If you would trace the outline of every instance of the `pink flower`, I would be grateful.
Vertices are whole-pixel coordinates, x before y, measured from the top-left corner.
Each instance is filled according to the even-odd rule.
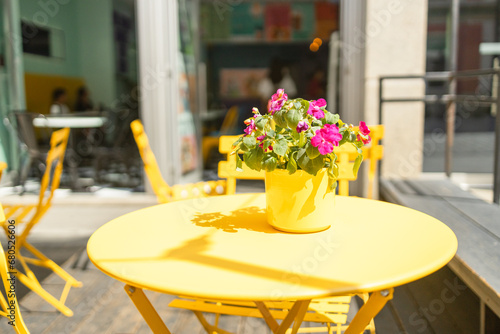
[[[264,141],[267,135],[267,133],[264,133],[263,135],[256,137],[257,141],[260,142],[259,147],[262,148],[263,148],[264,144]],[[272,147],[271,148],[272,150]]]
[[[368,136],[370,132],[370,131],[365,122],[363,121],[361,121],[359,125],[359,129],[361,134],[365,136]]]
[[[260,142],[262,142],[266,137],[267,133],[266,133],[262,135],[255,138]]]
[[[309,127],[308,123],[304,121],[299,121],[298,125],[297,126],[296,131],[299,133],[307,130]]]
[[[369,136],[366,137],[368,138],[361,137],[359,133],[357,136],[357,140],[360,141],[362,141],[364,145],[366,145],[370,143],[371,141],[371,137]]]
[[[360,134],[357,134],[357,139],[358,141],[362,141],[365,145],[370,143],[371,142],[371,138],[369,135],[370,131],[365,122],[361,121],[359,125],[359,130]]]
[[[268,110],[272,115],[277,111],[281,109],[284,104],[288,99],[288,98],[287,94],[283,91],[285,90],[281,88],[279,89],[278,89],[276,93],[272,95],[272,96],[268,103]]]
[[[325,100],[321,98],[315,101],[310,101],[309,106],[307,113],[311,115],[317,119],[321,119],[325,117],[324,113],[325,112],[319,108],[326,107],[327,104]]]
[[[318,147],[320,154],[325,155],[330,153],[333,151],[333,147],[339,145],[339,141],[342,139],[342,135],[339,133],[339,129],[337,125],[325,124],[324,128],[320,129],[316,131],[315,136],[311,138],[311,143],[314,147]]]
[[[247,127],[244,131],[246,135],[251,135],[256,128],[254,119],[252,118],[244,121],[244,122],[247,126]]]

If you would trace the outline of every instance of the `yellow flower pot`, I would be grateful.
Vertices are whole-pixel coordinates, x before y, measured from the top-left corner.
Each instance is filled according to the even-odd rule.
[[[266,192],[266,203],[268,223],[278,230],[297,233],[307,233],[321,231],[330,227],[334,213],[334,205],[335,201],[333,192],[327,193],[328,181],[328,177],[326,169],[321,170],[316,176],[310,175],[301,169],[290,175],[287,170],[280,170],[270,172],[266,172],[265,182]]]

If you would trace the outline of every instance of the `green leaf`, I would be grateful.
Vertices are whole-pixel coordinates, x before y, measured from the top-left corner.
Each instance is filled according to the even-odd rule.
[[[328,185],[327,193],[332,192],[334,192],[337,187],[338,182],[337,181],[336,179],[329,178]]]
[[[286,121],[287,119],[287,123],[290,128],[295,130],[298,124],[302,117],[300,113],[295,109],[290,109],[285,115]]]
[[[265,140],[263,143],[263,149],[264,151],[273,143],[269,140]]]
[[[317,147],[314,147],[311,143],[307,143],[306,147],[306,151],[307,155],[310,159],[313,159],[320,155],[320,153]]]
[[[291,152],[289,155],[287,167],[289,174],[292,174],[296,172],[297,168],[297,162],[296,162],[294,157],[296,153],[297,152]]]
[[[284,112],[280,110],[281,111],[276,111],[273,117],[273,119],[278,126],[282,128],[286,128],[287,126],[287,122],[284,116]]]
[[[248,151],[250,149],[245,145],[243,144],[245,143],[241,143],[239,147],[240,150],[244,152]]]
[[[339,173],[338,166],[337,164],[333,162],[328,169],[327,173],[329,178],[328,183],[328,187],[327,192],[334,192],[337,186],[337,180]]]
[[[272,130],[270,130],[267,132],[267,136],[273,138],[276,136],[276,132]]]
[[[325,111],[325,117],[324,119],[326,123],[331,124],[336,124],[339,120],[339,116],[338,114],[334,114]]]
[[[263,150],[258,147],[255,148],[244,153],[243,158],[244,161],[246,165],[250,168],[254,170],[260,171],[261,169],[261,163],[263,156]]]
[[[309,103],[310,105],[309,101],[302,99],[300,99],[301,104],[302,104],[305,109],[306,112],[309,108]]]
[[[299,147],[304,147],[304,146],[307,142],[306,134],[304,131],[300,133],[299,142]]]
[[[255,122],[256,128],[262,131],[267,124],[268,123],[268,119],[263,117],[259,117]]]
[[[276,141],[273,147],[273,152],[281,156],[283,156],[285,155],[287,150],[288,150],[288,144],[287,140],[283,139]]]
[[[242,161],[238,153],[236,153],[236,171],[241,172],[243,171],[242,162]]]
[[[243,139],[244,138],[240,136],[240,137],[231,145],[235,147],[236,146],[242,142]]]
[[[300,167],[309,174],[316,175],[319,170],[324,167],[324,156],[320,155],[314,159],[310,159],[307,154],[305,148],[301,148],[298,152],[297,157],[297,162]]]
[[[345,135],[345,131],[344,133],[340,133],[344,136],[342,138],[339,142],[339,146],[340,146],[347,142],[347,137],[349,136]]]
[[[357,156],[354,163],[353,170],[354,175],[356,178],[361,164],[363,160],[363,156],[361,154]]]
[[[313,120],[311,124],[313,127],[317,127],[322,128],[323,124],[321,120],[315,120],[317,119]]]
[[[266,154],[263,161],[262,162],[262,168],[269,172],[271,172],[275,170],[277,165],[277,158],[270,154]]]
[[[250,149],[254,148],[256,145],[256,138],[253,136],[245,136],[243,139],[243,144]]]

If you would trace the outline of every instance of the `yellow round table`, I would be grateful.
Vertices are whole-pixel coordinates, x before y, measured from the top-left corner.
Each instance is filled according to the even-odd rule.
[[[196,199],[159,205],[136,211],[117,218],[98,229],[90,238],[87,248],[90,260],[104,273],[127,284],[128,293],[155,333],[170,333],[147,300],[141,289],[198,298],[262,302],[280,300],[307,302],[314,298],[355,293],[374,292],[366,305],[360,310],[346,333],[357,333],[356,318],[373,318],[392,295],[392,288],[419,279],[443,267],[455,254],[457,247],[456,237],[448,227],[433,217],[408,208],[383,202],[353,197],[336,196],[330,217],[323,217],[333,223],[326,231],[308,234],[294,234],[277,231],[267,224],[265,210],[265,194],[245,194]]]

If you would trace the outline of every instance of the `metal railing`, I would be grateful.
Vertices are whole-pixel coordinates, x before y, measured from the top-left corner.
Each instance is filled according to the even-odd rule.
[[[427,104],[446,104],[446,135],[445,158],[445,172],[448,177],[452,174],[452,149],[454,140],[456,111],[456,103],[467,102],[475,103],[478,106],[496,106],[497,113],[495,119],[495,132],[493,178],[493,202],[500,205],[500,118],[498,114],[500,106],[500,69],[486,69],[484,70],[478,70],[455,72],[429,72],[423,75],[411,75],[381,76],[379,79],[379,122],[383,124],[382,108],[384,103],[405,102],[423,102]],[[422,97],[384,98],[383,82],[389,80],[408,80],[410,79],[420,79],[429,82],[447,82],[449,94],[437,95],[426,95]],[[492,85],[492,95],[459,95],[451,93],[454,89],[457,80],[483,77],[486,76],[492,76],[493,80]]]

